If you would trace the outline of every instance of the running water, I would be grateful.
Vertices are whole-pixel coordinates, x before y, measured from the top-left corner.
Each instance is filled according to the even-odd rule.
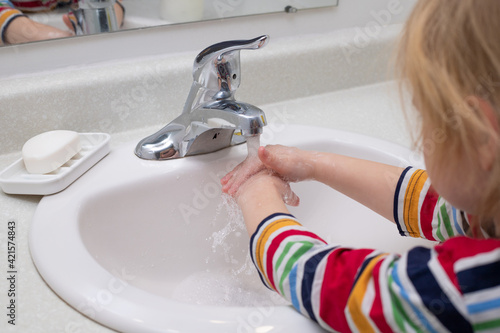
[[[247,158],[257,157],[259,146],[260,148],[260,135],[255,135],[257,136],[249,137],[247,139],[247,144],[248,156]]]
[[[213,221],[214,225],[216,221],[223,211],[227,214],[227,224],[220,230],[212,234],[213,243],[212,248],[213,252],[215,252],[217,247],[225,247],[226,238],[229,234],[234,233],[238,236],[246,232],[246,228],[241,211],[235,201],[230,195],[222,194],[221,198],[222,200],[216,210],[216,214]],[[247,159],[252,158],[257,158],[258,151],[260,144],[260,135],[247,138],[247,148],[248,154]],[[226,255],[231,253],[225,253]]]
[[[249,240],[241,211],[233,198],[227,194],[223,194],[220,202],[216,209],[214,217],[210,223],[213,227],[213,232],[206,240],[211,246],[211,253],[207,253],[204,261],[206,265],[205,269],[192,273],[181,281],[176,287],[173,293],[172,299],[188,303],[213,306],[267,306],[265,307],[289,304],[276,293],[266,288],[260,279],[257,271],[250,257],[248,249]]]
[[[241,211],[233,198],[227,194],[223,194],[211,223],[213,230],[211,236],[207,237],[207,242],[211,243],[212,253],[208,253],[205,259],[206,269],[198,272],[194,272],[183,280],[176,288],[173,294],[173,299],[194,304],[218,306],[271,306],[289,304],[277,294],[267,289],[260,280],[258,273],[251,260],[248,249],[249,240]],[[248,158],[258,158],[257,154],[260,143],[260,136],[247,138]]]

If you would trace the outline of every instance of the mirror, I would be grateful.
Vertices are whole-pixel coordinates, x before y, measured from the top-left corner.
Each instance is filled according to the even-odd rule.
[[[287,11],[292,12],[303,9],[333,6],[337,4],[337,0],[226,0],[123,0],[124,5],[127,7],[127,15],[129,14],[132,24],[139,24],[140,19],[145,26],[159,25],[217,19],[240,16],[279,12]]]
[[[121,28],[123,30],[134,29],[164,25],[226,18],[269,13],[286,12],[293,13],[300,10],[325,7],[338,6],[338,0],[121,0],[126,10],[125,19]],[[69,6],[63,6],[47,12],[33,13],[26,14],[33,21],[67,31],[67,27],[61,17],[69,12]],[[68,0],[62,0],[59,2],[68,2]]]

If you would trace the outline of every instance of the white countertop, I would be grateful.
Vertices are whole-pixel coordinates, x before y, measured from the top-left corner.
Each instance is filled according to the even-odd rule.
[[[0,331],[29,333],[40,332],[60,332],[75,333],[110,332],[112,331],[90,320],[69,306],[54,293],[44,282],[38,273],[31,259],[28,243],[28,236],[31,220],[41,196],[29,196],[7,195],[0,191],[0,245],[0,271],[3,275],[0,281],[0,303],[3,309],[0,324]],[[405,118],[400,106],[397,85],[393,82],[385,82],[272,104],[259,105],[266,113],[270,131],[280,130],[279,123],[302,124],[354,131],[409,146],[411,141],[405,123]],[[8,268],[6,243],[7,239],[7,224],[10,220],[16,222],[16,267],[18,272],[16,290],[17,299],[16,306],[16,326],[8,325],[6,316],[7,294],[8,287],[6,278]],[[111,145],[115,147],[125,142],[136,141],[158,129],[156,126],[112,134]],[[20,152],[0,155],[0,171],[20,157]]]

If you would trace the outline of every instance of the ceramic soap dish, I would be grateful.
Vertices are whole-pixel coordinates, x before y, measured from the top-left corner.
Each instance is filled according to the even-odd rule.
[[[54,171],[46,174],[30,174],[26,169],[22,158],[15,162],[0,173],[0,186],[5,193],[12,194],[41,195],[53,194],[63,190],[67,187],[98,162],[109,153],[110,149],[109,143],[110,135],[105,133],[79,133],[81,144],[81,151],[63,165]]]

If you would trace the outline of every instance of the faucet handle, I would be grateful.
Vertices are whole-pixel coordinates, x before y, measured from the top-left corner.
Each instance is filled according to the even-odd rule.
[[[253,39],[247,40],[235,40],[222,42],[209,46],[198,54],[194,62],[193,69],[193,75],[194,81],[208,89],[214,91],[216,99],[233,98],[234,91],[239,87],[240,81],[240,50],[249,49],[258,49],[263,47],[269,42],[269,35],[264,35]]]
[[[222,55],[229,52],[242,50],[243,49],[258,49],[264,47],[267,43],[269,39],[269,35],[263,35],[256,38],[248,40],[240,40],[224,41],[210,46],[206,48],[198,54],[195,60],[195,70],[206,65],[207,63],[212,61],[215,59],[222,60]]]

